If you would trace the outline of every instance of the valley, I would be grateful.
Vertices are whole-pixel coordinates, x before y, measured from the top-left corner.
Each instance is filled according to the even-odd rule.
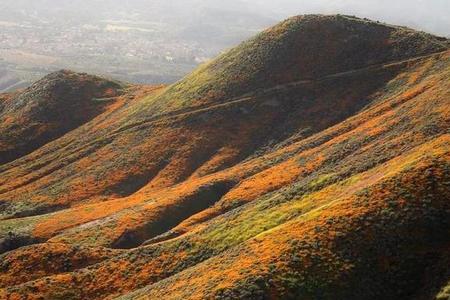
[[[403,27],[342,15],[303,15],[293,17],[265,30],[205,63],[174,84],[135,84],[67,70],[54,71],[23,90],[0,95],[0,299],[416,299],[444,299],[450,277],[450,40]],[[130,28],[121,24],[108,29],[129,32]],[[138,33],[148,33],[140,23]]]

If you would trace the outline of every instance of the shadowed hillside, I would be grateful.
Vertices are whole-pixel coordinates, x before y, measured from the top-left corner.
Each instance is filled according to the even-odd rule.
[[[307,15],[291,18],[245,42],[195,71],[180,82],[170,87],[167,93],[156,99],[151,105],[150,114],[155,112],[155,106],[162,110],[174,107],[194,106],[207,103],[228,101],[233,98],[286,84],[293,84],[299,81],[317,80],[344,72],[356,71],[360,69],[446,50],[449,46],[448,40],[440,38],[424,33],[414,31],[404,27],[389,26],[347,16],[333,16]]]
[[[121,84],[86,74],[79,74],[68,71],[61,71],[48,75],[25,90],[14,94],[2,101],[0,133],[0,162],[4,163],[13,160],[29,153],[50,141],[81,125],[107,110],[114,103],[115,97],[119,94],[122,87]]]
[[[50,75],[20,94],[0,96],[2,117],[20,125],[22,114],[34,122],[66,113],[71,127],[55,132],[45,125],[41,131],[51,137],[38,145],[31,131],[15,132],[10,148],[28,141],[28,152],[18,151],[0,167],[0,282],[0,298],[49,299],[184,299],[434,299],[450,280],[450,134],[450,56],[448,40],[412,30],[349,17],[312,15],[291,18],[220,56],[172,86],[125,86],[85,75],[62,72]],[[48,81],[54,82],[50,97],[30,97],[48,90]],[[63,92],[67,80],[78,88]],[[46,106],[50,99],[60,99],[61,105]]]

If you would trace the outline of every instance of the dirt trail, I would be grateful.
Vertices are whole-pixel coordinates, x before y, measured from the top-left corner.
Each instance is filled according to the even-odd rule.
[[[139,130],[151,126],[153,123],[171,119],[209,111],[222,107],[226,107],[245,102],[257,100],[265,94],[272,92],[295,87],[300,85],[311,84],[327,80],[349,76],[365,72],[369,70],[376,70],[396,66],[403,64],[417,61],[441,55],[450,51],[449,49],[441,52],[437,52],[432,54],[415,57],[399,61],[388,62],[380,64],[371,65],[366,67],[337,73],[326,75],[320,78],[312,79],[304,79],[274,86],[268,88],[257,90],[251,94],[231,99],[230,100],[198,107],[188,108],[178,110],[153,116],[147,119],[123,126],[102,137],[81,145],[71,150],[69,155],[64,158],[56,165],[54,165],[43,172],[15,186],[11,186],[0,190],[0,195],[29,184],[41,178],[50,174],[61,167],[69,165],[77,161],[92,152],[104,146],[112,141],[123,132],[130,130]],[[2,171],[8,171],[7,167]]]
[[[113,135],[139,126],[144,124],[151,123],[167,118],[167,119],[192,114],[203,112],[217,108],[230,106],[235,104],[253,100],[267,93],[299,86],[299,85],[310,84],[336,78],[340,78],[365,72],[369,70],[376,70],[388,67],[391,67],[424,59],[440,55],[449,51],[449,50],[411,58],[404,60],[372,65],[362,68],[326,75],[322,77],[314,79],[303,79],[258,90],[250,94],[230,99],[217,104],[215,103],[203,106],[182,109],[153,116],[147,119],[118,128],[117,130],[111,133]]]

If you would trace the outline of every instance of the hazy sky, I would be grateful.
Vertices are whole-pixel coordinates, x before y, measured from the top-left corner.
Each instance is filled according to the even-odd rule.
[[[304,14],[348,14],[397,25],[402,25],[450,38],[450,0],[0,0],[0,90],[31,82],[52,71],[63,68],[104,75],[126,81],[151,83],[172,82],[190,72],[200,63],[212,58],[263,30],[289,17]]]
[[[415,28],[446,36],[450,36],[450,0],[0,0],[0,9],[4,13],[2,17],[7,16],[7,12],[17,9],[24,10],[37,10],[50,12],[69,11],[73,14],[83,18],[92,13],[113,10],[126,12],[131,11],[146,14],[149,9],[160,12],[162,18],[175,18],[182,22],[190,22],[189,18],[198,18],[198,11],[206,8],[227,11],[241,12],[253,15],[269,17],[275,22],[290,16],[308,13],[320,13],[331,14],[335,13],[350,14],[402,25],[406,25]],[[155,14],[148,17],[155,18]]]
[[[276,12],[283,16],[308,13],[324,13],[328,14],[337,13],[356,15],[362,17],[366,17],[400,25],[404,25],[442,35],[450,36],[450,0],[248,0],[245,2],[251,2],[263,5],[268,9],[272,9]]]

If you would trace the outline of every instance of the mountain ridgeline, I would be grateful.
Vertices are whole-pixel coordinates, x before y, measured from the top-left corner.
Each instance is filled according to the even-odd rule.
[[[305,15],[288,19],[217,57],[173,85],[161,86],[126,84],[90,75],[64,71],[52,73],[24,90],[0,96],[0,299],[417,299],[447,299],[450,293],[450,40],[425,33],[350,16]]]

